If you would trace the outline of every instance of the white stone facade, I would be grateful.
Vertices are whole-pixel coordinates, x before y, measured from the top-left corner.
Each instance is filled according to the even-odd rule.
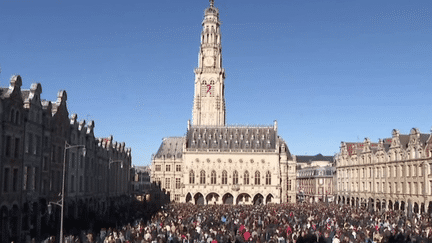
[[[430,134],[421,134],[418,129],[413,128],[408,136],[400,134],[398,130],[393,130],[391,138],[384,139],[375,144],[371,144],[370,140],[366,138],[363,144],[347,143],[342,142],[340,153],[336,156],[337,170],[337,202],[358,206],[366,206],[373,210],[399,209],[409,213],[432,212],[432,140]]]
[[[198,57],[198,68],[195,69],[195,80],[194,103],[192,115],[193,119],[193,125],[200,125],[221,126],[225,126],[225,106],[224,87],[225,71],[222,67],[222,53],[219,14],[219,10],[213,6],[211,2],[211,6],[205,10],[205,16],[202,23],[202,27],[200,51]]]
[[[213,1],[205,11],[199,56],[198,66],[195,70],[195,86],[192,124],[188,123],[186,137],[173,137],[165,138],[157,153],[152,158],[151,179],[170,195],[170,200],[180,202],[191,202],[197,204],[250,204],[296,202],[295,182],[296,174],[296,168],[295,163],[284,140],[277,134],[277,122],[268,126],[226,126],[225,121],[225,105],[224,88],[225,72],[222,66],[221,39],[219,15],[219,10],[213,6]],[[287,185],[292,185],[289,191]]]

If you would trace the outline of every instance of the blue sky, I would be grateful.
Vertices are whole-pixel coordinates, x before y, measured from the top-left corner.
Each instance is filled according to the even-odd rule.
[[[273,124],[274,119],[278,121],[279,133],[287,142],[291,152],[296,155],[333,154],[338,152],[341,141],[357,142],[369,137],[372,141],[391,136],[391,130],[397,128],[404,134],[416,126],[422,133],[430,133],[432,122],[431,102],[432,76],[432,2],[428,0],[404,1],[398,0],[362,1],[306,0],[276,0],[268,1],[246,0],[214,0],[220,11],[223,53],[223,65],[226,70],[226,93],[227,124]],[[193,70],[197,65],[203,11],[210,4],[205,0],[176,1],[172,0],[142,1],[69,1],[1,0],[0,5],[0,86],[7,87],[12,74],[20,74],[23,78],[23,89],[29,89],[32,82],[41,82],[43,91],[42,98],[55,101],[57,92],[62,89],[67,90],[69,112],[78,114],[78,119],[95,120],[95,136],[104,137],[112,134],[116,140],[132,148],[133,163],[138,166],[151,164],[151,154],[156,152],[163,137],[184,135],[192,111],[194,76]]]

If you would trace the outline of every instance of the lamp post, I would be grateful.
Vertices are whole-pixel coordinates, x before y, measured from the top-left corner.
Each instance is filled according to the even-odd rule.
[[[52,203],[61,207],[61,216],[60,235],[60,241],[58,242],[62,243],[63,241],[63,232],[64,212],[64,206],[65,190],[66,170],[66,155],[67,149],[76,148],[82,148],[83,150],[83,155],[85,158],[86,150],[85,145],[69,145],[66,140],[65,143],[64,152],[63,171],[63,176],[62,187],[61,200],[57,202],[50,202],[48,206],[48,212],[52,211],[51,206],[52,208]]]
[[[121,168],[123,168],[123,160],[113,160],[110,158],[109,157],[109,161],[108,166],[109,164],[107,179],[107,188],[108,186],[107,194],[108,198],[110,196],[109,193],[109,180],[110,168],[111,164],[116,163],[121,163]],[[117,184],[119,183],[115,183],[115,192],[117,195]],[[117,177],[115,177],[116,182],[117,181]],[[117,222],[116,220],[116,224],[117,226]],[[117,196],[116,194],[115,196]],[[117,210],[117,207],[116,208]]]
[[[114,163],[121,163],[121,168],[123,168],[123,160],[112,160],[110,157],[109,162],[109,168],[110,170],[110,165]],[[119,183],[114,183],[116,184],[115,187],[115,191],[117,195],[117,184]],[[108,175],[107,178],[109,178]],[[109,195],[109,190],[108,193]],[[108,172],[109,174],[109,171]],[[117,179],[116,180],[117,182]],[[108,186],[108,183],[107,184]]]

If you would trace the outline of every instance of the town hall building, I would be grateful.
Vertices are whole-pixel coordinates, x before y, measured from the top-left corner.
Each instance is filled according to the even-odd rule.
[[[296,165],[295,158],[290,152],[286,143],[278,134],[278,128],[277,121],[267,126],[230,126],[226,124],[225,94],[225,71],[222,65],[221,38],[219,14],[219,10],[214,7],[214,1],[210,0],[210,6],[205,10],[199,55],[198,67],[194,71],[195,75],[194,98],[192,113],[192,124],[189,120],[185,137],[165,137],[159,149],[152,157],[151,180],[160,186],[170,197],[170,201],[181,202],[188,202],[196,204],[258,204],[296,202]]]

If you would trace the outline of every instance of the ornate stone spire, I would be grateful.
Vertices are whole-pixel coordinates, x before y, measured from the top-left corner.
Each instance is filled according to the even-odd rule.
[[[204,18],[202,22],[201,43],[198,58],[198,66],[195,70],[195,89],[192,125],[216,126],[225,126],[225,107],[224,86],[225,72],[222,66],[222,56],[221,37],[219,15],[219,10],[214,5],[214,0],[209,0],[210,6],[204,10]]]

